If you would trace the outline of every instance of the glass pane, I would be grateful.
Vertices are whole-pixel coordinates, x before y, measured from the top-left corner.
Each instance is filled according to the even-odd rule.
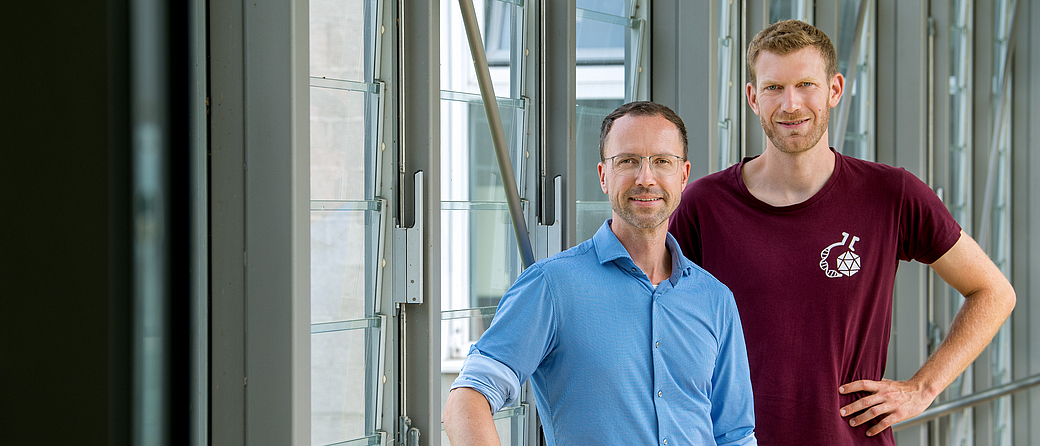
[[[310,0],[309,5],[310,125],[310,233],[311,336],[311,444],[377,444],[381,436],[375,435],[380,396],[378,375],[383,353],[380,348],[381,319],[377,314],[385,203],[377,198],[381,107],[383,85],[375,82],[376,0]]]
[[[577,222],[576,220],[578,238],[582,240],[592,238],[602,225],[605,220],[612,217],[612,209],[609,201],[598,201],[594,202],[580,202],[576,203],[577,211]]]
[[[456,202],[442,202],[442,272],[442,309],[446,311],[485,307],[495,307],[502,296],[515,280],[522,268],[507,204],[503,202],[480,202],[460,201]],[[468,344],[462,354],[468,352]]]
[[[576,7],[579,9],[622,17],[627,15],[625,7],[627,3],[623,0],[576,0]]]
[[[375,433],[376,408],[372,397],[377,390],[378,360],[382,353],[379,348],[381,318],[372,318],[345,322],[349,329],[312,333],[311,346],[311,444],[325,445],[354,439]]]
[[[624,0],[602,0],[598,1],[579,2],[576,12],[576,56],[578,65],[605,65],[610,64],[625,65],[625,42],[626,30],[631,27],[631,21],[628,17],[624,17]],[[586,9],[581,7],[581,3],[589,3],[594,9]]]
[[[485,110],[479,96],[444,91],[442,95],[442,143],[442,182],[441,197],[444,202],[462,202],[467,201],[500,203],[505,210],[506,196],[496,151],[493,144]],[[498,97],[499,111],[509,150],[509,154],[514,176],[519,182],[524,176],[526,157],[520,156],[517,148],[524,145],[525,114],[523,101]],[[444,225],[445,231],[451,228],[462,231],[446,221]],[[505,221],[512,224],[507,211]],[[520,196],[525,195],[521,182]]]
[[[374,199],[377,173],[376,166],[380,152],[375,146],[377,140],[377,120],[375,111],[379,108],[379,94],[362,91],[347,90],[358,85],[378,91],[377,84],[343,84],[343,89],[331,88],[335,83],[325,80],[321,86],[310,87],[311,199],[349,200]]]
[[[365,0],[310,0],[309,37],[310,71],[311,75],[344,80],[365,81],[365,56],[366,34],[358,31],[366,28],[365,13]]]
[[[846,125],[842,150],[844,154],[866,160],[873,160],[875,156],[872,140],[873,127],[872,92],[873,39],[874,33],[870,32],[873,27],[874,17],[870,8],[867,9],[862,32],[858,37],[855,33],[861,0],[843,0],[841,6],[841,31],[837,42],[838,70],[846,76],[846,88],[844,101],[849,101]],[[837,114],[832,111],[833,129],[837,124]],[[857,61],[849,61],[854,49],[857,53]],[[854,83],[852,79],[852,69],[856,70]]]
[[[311,221],[311,322],[316,323],[372,317],[376,311],[376,293],[380,243],[382,236],[380,232],[383,215],[382,201],[342,202],[314,200],[312,204]]]
[[[442,311],[442,342],[444,346],[444,354],[442,358],[442,371],[444,375],[442,398],[446,398],[451,385],[460,373],[463,362],[471,347],[491,324],[496,310],[496,306],[488,306],[486,307]]]
[[[600,185],[597,166],[600,161],[599,137],[603,119],[618,106],[622,104],[622,99],[593,101],[587,100],[578,102],[586,104],[596,104],[601,106],[578,105],[576,114],[577,120],[577,158],[575,196],[578,203],[577,228],[577,240],[584,240],[592,237],[606,218],[611,216],[609,202]]]
[[[740,109],[740,102],[741,86],[739,70],[734,69],[737,64],[737,57],[740,53],[735,39],[738,26],[737,4],[728,0],[719,0],[718,74],[719,90],[718,101],[718,157],[717,170],[722,170],[740,161],[739,139],[734,137],[737,131],[737,113]]]
[[[474,7],[479,29],[483,32],[482,37],[496,97],[520,98],[520,67],[522,59],[520,55],[522,41],[517,37],[523,28],[523,11],[520,6],[495,0],[474,0]],[[458,1],[441,0],[442,11],[441,36],[441,90],[468,93],[479,95],[480,91],[475,69]]]
[[[582,9],[583,2],[578,2],[576,13],[576,98],[579,104],[594,105],[583,101],[616,100],[617,105],[612,106],[611,110],[626,100],[626,84],[634,83],[632,68],[634,63],[626,59],[626,35],[642,23],[622,16],[625,5],[624,0],[602,0],[589,2],[588,6],[596,9]],[[633,48],[639,48],[639,39],[629,39]],[[631,51],[633,57],[638,54]],[[642,35],[633,31],[636,36]]]
[[[311,307],[312,337],[311,342],[312,444],[327,444],[374,434],[379,410],[379,362],[383,352],[379,349],[381,318],[376,316],[379,273],[378,265],[385,205],[382,201],[343,202],[314,200],[311,204]]]

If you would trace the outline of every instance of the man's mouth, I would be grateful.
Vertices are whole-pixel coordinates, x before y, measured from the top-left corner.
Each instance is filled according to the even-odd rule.
[[[631,197],[630,200],[647,203],[663,200],[659,197],[647,198],[635,197]]]
[[[778,121],[779,124],[785,126],[796,126],[806,122],[810,119],[808,118],[803,118],[805,119],[786,121]]]

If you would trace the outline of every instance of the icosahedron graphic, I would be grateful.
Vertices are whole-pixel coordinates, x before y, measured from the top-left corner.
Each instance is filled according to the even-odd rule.
[[[837,261],[836,270],[847,276],[851,276],[860,270],[860,256],[850,250],[838,256]]]

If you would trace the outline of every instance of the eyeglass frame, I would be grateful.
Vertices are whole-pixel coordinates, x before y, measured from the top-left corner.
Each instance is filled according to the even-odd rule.
[[[642,156],[631,154],[619,154],[609,157],[603,158],[602,161],[611,160],[611,171],[617,175],[634,177],[641,171],[643,166],[642,159],[647,159],[651,170],[655,175],[666,176],[672,176],[679,172],[681,163],[688,160],[680,155],[666,154],[658,154],[647,156]],[[656,157],[674,157],[677,161],[674,172],[660,172],[653,167],[652,158]],[[615,159],[619,157],[639,158],[639,166],[628,173],[619,172]]]

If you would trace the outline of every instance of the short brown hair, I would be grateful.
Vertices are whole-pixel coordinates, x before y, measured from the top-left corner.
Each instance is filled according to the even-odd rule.
[[[627,115],[642,116],[660,116],[673,123],[680,132],[683,148],[683,154],[682,156],[685,161],[688,157],[688,147],[687,132],[684,124],[681,118],[672,110],[668,107],[660,104],[648,101],[635,101],[623,105],[619,107],[605,117],[602,123],[599,141],[599,148],[601,161],[605,159],[605,146],[608,135],[614,122],[618,119]]]
[[[782,56],[802,49],[811,46],[818,49],[824,61],[828,79],[832,78],[837,72],[837,61],[835,49],[827,35],[822,31],[815,27],[799,20],[784,20],[773,24],[759,32],[748,45],[746,60],[750,83],[757,87],[755,67],[755,63],[761,51],[765,51]]]

